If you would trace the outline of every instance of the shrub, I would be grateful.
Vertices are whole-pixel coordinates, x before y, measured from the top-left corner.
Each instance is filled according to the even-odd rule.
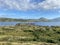
[[[34,32],[31,30],[22,30],[25,32]]]
[[[57,43],[57,40],[51,39],[47,39],[47,42],[50,43]]]

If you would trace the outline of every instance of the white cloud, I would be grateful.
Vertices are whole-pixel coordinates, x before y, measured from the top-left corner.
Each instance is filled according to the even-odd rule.
[[[29,0],[0,0],[0,8],[8,9],[12,9],[21,10],[25,10],[29,9],[29,5],[30,6]]]
[[[14,10],[12,9],[17,10],[27,10],[38,9],[42,9],[46,10],[47,8],[47,10],[52,9],[60,9],[60,0],[45,0],[41,2],[38,3],[34,2],[30,2],[34,0],[0,0],[0,9],[9,10]]]
[[[60,9],[60,0],[46,0],[38,4],[40,8],[47,9]]]

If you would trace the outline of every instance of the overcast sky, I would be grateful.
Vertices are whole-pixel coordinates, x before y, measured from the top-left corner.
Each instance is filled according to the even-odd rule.
[[[31,19],[36,19],[42,17],[49,18],[53,18],[60,17],[60,0],[0,0],[0,17],[4,17],[13,18],[18,18]]]

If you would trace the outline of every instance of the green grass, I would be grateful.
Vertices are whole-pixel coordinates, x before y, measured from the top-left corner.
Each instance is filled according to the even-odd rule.
[[[0,42],[12,42],[10,43],[14,42],[19,43],[17,42],[22,43],[20,42],[26,43],[26,45],[28,45],[27,43],[30,42],[28,43],[32,42],[32,44],[29,44],[32,45],[35,41],[37,44],[36,45],[38,44],[39,41],[39,45],[42,41],[42,45],[48,45],[51,44],[51,45],[58,44],[56,45],[60,44],[60,27],[56,26],[50,26],[52,27],[44,26],[38,26],[25,24],[19,24],[21,25],[11,26],[6,26],[0,27]],[[5,45],[13,45],[9,43],[7,44],[5,44]],[[45,42],[45,43],[44,44],[44,42]],[[46,44],[46,43],[47,43],[48,44]],[[2,44],[3,45],[4,45],[4,44]],[[18,44],[17,43],[17,45],[18,45]]]

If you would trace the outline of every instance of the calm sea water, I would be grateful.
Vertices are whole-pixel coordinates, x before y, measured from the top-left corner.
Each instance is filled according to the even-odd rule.
[[[35,22],[34,21],[35,25],[46,26],[60,26],[60,22]]]
[[[60,22],[30,22],[28,23],[32,23],[36,25],[45,26],[60,26]],[[17,24],[18,23],[25,23],[23,22],[0,22],[0,26],[13,26]],[[27,23],[29,22],[24,22]]]

